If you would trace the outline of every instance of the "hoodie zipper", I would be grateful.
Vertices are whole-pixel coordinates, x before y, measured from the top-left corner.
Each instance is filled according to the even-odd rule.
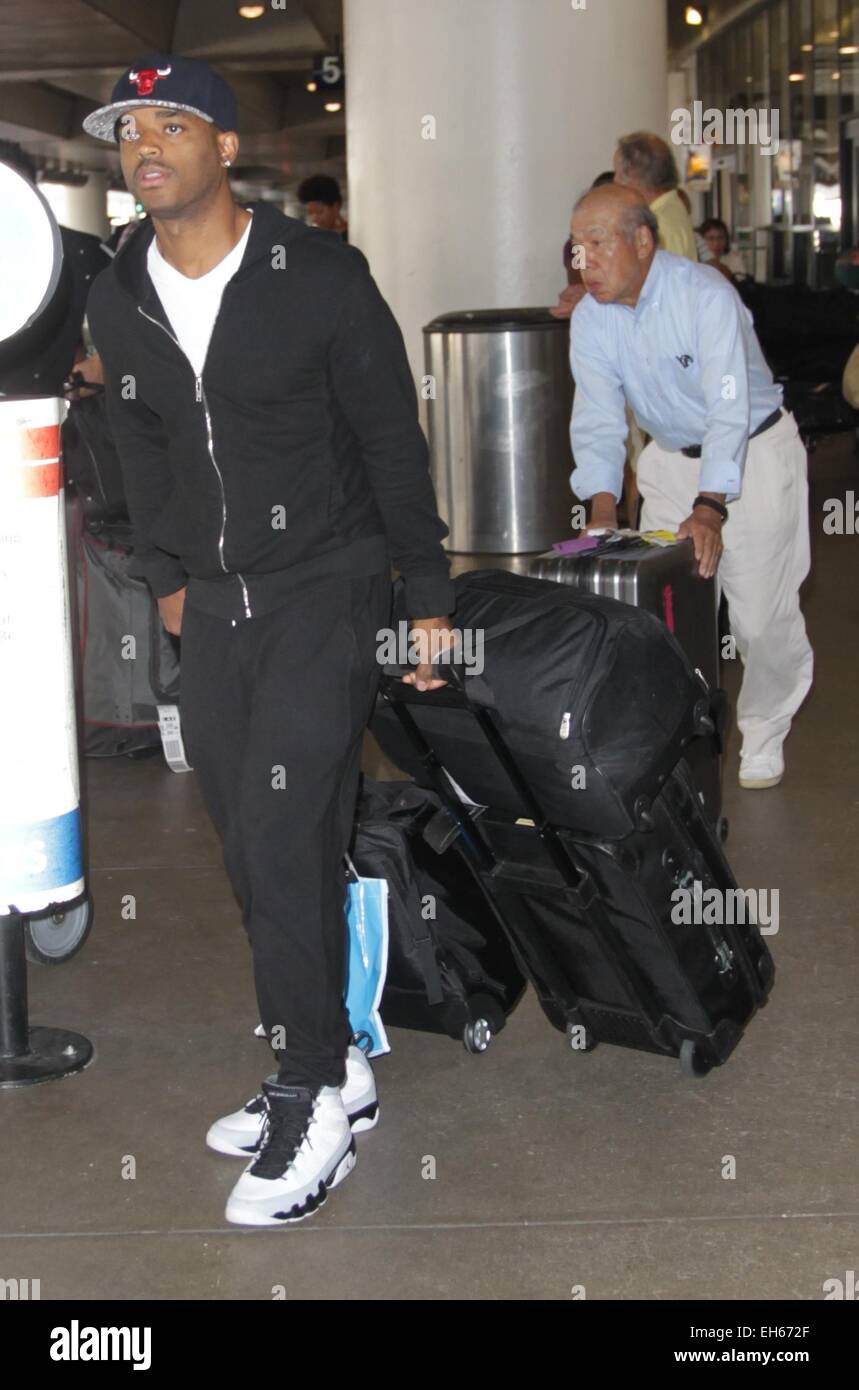
[[[207,448],[210,459],[218,478],[222,502],[222,519],[218,547],[219,557],[222,569],[225,574],[229,573],[224,559],[224,546],[227,517],[226,495],[222,475],[214,454],[211,418],[202,382],[202,376],[195,376],[195,400],[203,403],[207,435]],[[175,336],[162,322],[146,313],[142,306],[138,305],[138,311],[143,317],[163,330],[185,356],[184,351]],[[245,617],[249,619],[252,615],[247,587],[243,576],[237,572],[242,590]]]

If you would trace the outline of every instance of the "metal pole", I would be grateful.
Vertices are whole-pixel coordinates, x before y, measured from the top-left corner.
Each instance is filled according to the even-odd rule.
[[[29,1051],[28,1034],[28,1006],[25,943],[25,917],[17,915],[0,916],[0,1059],[23,1057]]]

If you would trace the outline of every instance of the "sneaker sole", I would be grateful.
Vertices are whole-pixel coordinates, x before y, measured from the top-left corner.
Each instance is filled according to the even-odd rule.
[[[739,784],[741,788],[750,790],[767,789],[779,785],[783,777],[783,773],[773,777],[758,779],[739,777]]]
[[[257,1152],[257,1143],[244,1147],[233,1143],[217,1134],[214,1125],[206,1135],[206,1144],[213,1151],[223,1155],[248,1159]],[[366,1132],[376,1127],[379,1121],[380,1108],[378,1102],[374,1102],[349,1116],[352,1134]]]
[[[324,1205],[329,1192],[339,1185],[354,1169],[357,1159],[353,1137],[347,1151],[338,1161],[331,1175],[320,1182],[316,1192],[308,1194],[302,1204],[295,1203],[289,1208],[274,1212],[265,1212],[258,1209],[258,1204],[248,1204],[241,1201],[228,1201],[225,1213],[226,1219],[232,1224],[257,1227],[268,1227],[295,1224],[312,1215]]]

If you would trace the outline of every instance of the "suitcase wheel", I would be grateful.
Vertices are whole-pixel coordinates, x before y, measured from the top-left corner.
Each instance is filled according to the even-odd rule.
[[[690,1039],[686,1039],[681,1044],[679,1055],[680,1067],[684,1074],[691,1078],[700,1078],[708,1074],[712,1068],[712,1064],[704,1058],[695,1042]]]
[[[462,1031],[463,1043],[467,1051],[474,1054],[485,1052],[495,1036],[504,1026],[506,1021],[503,1009],[489,994],[476,994],[469,999],[470,1019]]]
[[[486,1019],[481,1017],[471,1021],[466,1025],[463,1031],[463,1045],[469,1053],[478,1054],[486,1051],[492,1040],[493,1034],[491,1023]]]

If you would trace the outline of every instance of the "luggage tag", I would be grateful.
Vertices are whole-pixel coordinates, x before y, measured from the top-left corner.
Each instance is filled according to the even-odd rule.
[[[640,539],[649,545],[651,545],[662,548],[666,548],[680,543],[676,534],[666,530],[654,530],[640,533]]]
[[[559,555],[573,555],[605,548],[612,545],[623,543],[631,539],[637,538],[638,533],[627,528],[614,530],[609,528],[599,528],[587,534],[553,544],[552,549]]]
[[[187,759],[181,732],[181,720],[178,705],[157,705],[159,729],[165,758],[171,770],[176,773],[189,772],[193,770]]]
[[[585,535],[579,537],[552,544],[552,550],[561,555],[572,555],[594,550],[600,546],[600,540],[597,536]]]

